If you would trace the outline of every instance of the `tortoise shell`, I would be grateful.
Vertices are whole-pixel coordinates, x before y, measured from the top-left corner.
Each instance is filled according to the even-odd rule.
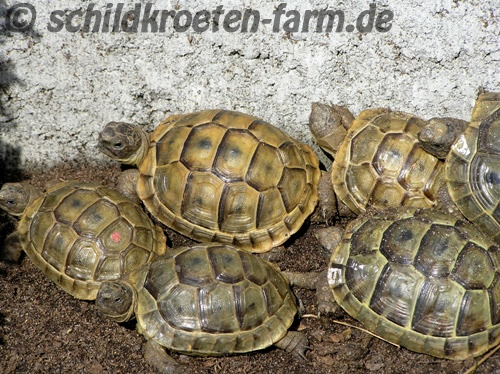
[[[317,157],[309,147],[294,140],[275,127],[255,117],[233,111],[211,110],[166,119],[152,134],[150,147],[147,156],[139,167],[138,194],[151,214],[167,226],[197,241],[206,242],[214,241],[234,245],[255,252],[264,252],[282,243],[300,228],[306,218],[314,209],[317,202],[317,186],[320,176]]]
[[[479,96],[472,114],[472,120],[465,133],[458,138],[447,157],[445,172],[448,188],[451,198],[465,216],[474,223],[485,233],[494,239],[500,245],[500,93],[486,93]]]
[[[363,213],[368,205],[380,209],[399,206],[430,207],[435,206],[438,190],[444,181],[443,172],[443,162],[422,149],[418,141],[418,133],[425,125],[425,121],[406,113],[389,111],[385,109],[364,110],[353,122],[344,140],[340,146],[332,166],[332,182],[336,195],[356,214]]]
[[[210,243],[175,249],[156,259],[131,277],[137,292],[136,314],[138,330],[148,338],[172,350],[194,355],[218,355],[247,352],[266,348],[282,338],[292,323],[297,310],[294,297],[286,279],[274,265],[248,252],[229,245]]]
[[[399,208],[359,218],[349,225],[341,242],[333,252],[329,267],[328,280],[336,301],[352,316],[364,324],[367,329],[389,341],[403,346],[411,350],[442,358],[461,359],[482,354],[500,342],[500,248],[469,223],[435,210],[423,209]]]
[[[124,274],[141,267],[155,256],[163,254],[166,249],[166,239],[162,231],[155,226],[143,210],[124,196],[112,189],[97,184],[73,182],[63,182],[53,186],[44,194],[28,206],[18,226],[18,231],[23,248],[32,262],[60,287],[76,298],[94,300],[102,281],[118,279]]]

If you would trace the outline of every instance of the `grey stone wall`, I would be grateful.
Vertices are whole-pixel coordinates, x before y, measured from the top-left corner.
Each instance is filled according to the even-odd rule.
[[[0,0],[0,158],[4,164],[48,166],[64,161],[85,158],[98,164],[107,160],[96,151],[97,134],[107,121],[121,120],[144,125],[150,129],[167,115],[211,108],[235,109],[259,116],[307,143],[314,144],[307,127],[310,104],[314,101],[332,102],[346,105],[355,113],[369,107],[387,107],[412,113],[428,118],[434,116],[452,116],[468,120],[479,87],[492,91],[500,90],[500,8],[498,0],[425,0],[375,1],[377,14],[387,9],[394,13],[389,32],[345,32],[345,26],[354,23],[358,15],[369,8],[369,1],[289,1],[285,10],[341,10],[346,14],[343,32],[272,32],[273,24],[262,25],[253,33],[218,31],[196,32],[191,28],[183,32],[174,31],[171,19],[164,32],[69,32],[65,28],[57,33],[48,30],[58,25],[50,20],[51,11],[61,10],[67,15],[78,9],[85,11],[90,1],[49,0],[45,1],[26,0],[34,6],[37,14],[32,30],[13,32],[6,30],[7,9],[16,2]],[[223,3],[224,11],[252,9],[260,11],[261,18],[270,18],[279,3],[265,0],[219,2],[186,0],[182,1],[149,1],[154,10],[188,10],[193,14],[202,9],[213,10]],[[143,11],[147,1],[124,1],[123,12],[134,8],[134,3],[141,3]],[[95,8],[104,12],[108,3],[118,4],[112,1],[95,1]],[[83,17],[74,17],[75,27],[84,23]],[[322,161],[328,166],[328,159],[322,154]],[[281,25],[288,19],[285,14],[281,20]]]

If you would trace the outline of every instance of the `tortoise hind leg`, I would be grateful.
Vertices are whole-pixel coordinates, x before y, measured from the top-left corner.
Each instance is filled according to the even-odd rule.
[[[0,248],[0,260],[8,262],[19,263],[23,249],[17,232],[13,232],[6,237]]]
[[[187,373],[189,372],[186,367],[176,362],[172,357],[168,355],[164,347],[154,341],[150,339],[146,343],[144,350],[144,357],[147,363],[152,366],[156,368],[160,373],[165,374],[176,374]]]
[[[305,334],[301,332],[293,331],[288,331],[286,335],[282,339],[275,343],[275,346],[290,353],[299,358],[306,360],[305,352],[310,349],[309,343]]]

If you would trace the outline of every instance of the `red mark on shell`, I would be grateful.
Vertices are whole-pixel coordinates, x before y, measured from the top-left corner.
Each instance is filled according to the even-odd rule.
[[[111,235],[111,237],[114,243],[118,243],[121,239],[121,235],[120,233],[115,231]]]

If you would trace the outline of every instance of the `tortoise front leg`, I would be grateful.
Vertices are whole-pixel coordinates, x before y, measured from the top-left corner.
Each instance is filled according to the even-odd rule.
[[[264,260],[268,261],[269,262],[275,263],[280,261],[283,260],[286,254],[286,249],[282,244],[281,246],[275,247],[274,247],[270,250],[266,252],[261,253],[257,253],[257,256]]]
[[[304,273],[283,271],[284,275],[288,278],[291,286],[307,289],[316,290],[316,297],[318,305],[318,310],[320,314],[335,314],[339,309],[335,301],[331,290],[328,283],[328,271],[326,270],[321,272],[306,272]],[[343,235],[343,230],[339,227],[334,226],[316,230],[315,235],[324,250],[324,255],[330,257],[333,250],[337,247],[341,240]]]
[[[339,199],[337,199],[332,183],[332,178],[331,171],[327,172],[323,172],[318,184],[318,205],[310,218],[312,222],[319,223],[330,223],[342,217],[350,218],[354,218],[355,214]]]
[[[299,358],[306,360],[305,352],[310,349],[309,343],[305,334],[301,332],[293,331],[288,331],[286,335],[282,339],[275,343],[275,346],[290,353]]]
[[[118,178],[116,184],[116,189],[121,193],[133,201],[138,204],[141,202],[137,194],[137,182],[139,175],[139,171],[136,169],[129,169],[122,172]]]
[[[328,283],[327,274],[327,270],[320,272],[307,272],[305,273],[284,271],[283,273],[288,279],[291,286],[293,286],[305,289],[316,290],[316,296],[317,306],[319,314],[335,314],[339,309],[337,304],[334,299],[333,295]]]
[[[144,357],[147,363],[152,366],[156,368],[160,373],[165,374],[174,374],[189,373],[188,369],[184,366],[176,362],[171,356],[167,354],[165,348],[153,340],[151,339],[146,342],[144,349]]]
[[[20,259],[23,249],[17,232],[13,232],[6,237],[0,251],[0,259],[4,261],[18,263]]]
[[[297,272],[283,271],[282,273],[286,276],[289,281],[290,285],[293,286],[305,289],[313,290],[317,289],[317,284],[320,278],[321,274],[320,272]]]

